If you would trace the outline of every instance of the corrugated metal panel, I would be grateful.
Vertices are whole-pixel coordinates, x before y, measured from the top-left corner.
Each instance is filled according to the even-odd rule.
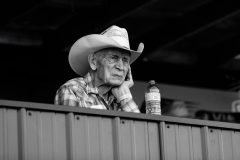
[[[233,131],[224,131],[224,129],[221,133],[222,137],[221,135],[222,140],[221,138],[222,142],[222,146],[223,158],[225,160],[233,160],[233,143],[232,139]]]
[[[175,125],[167,124],[166,123],[165,134],[165,157],[166,155],[165,159],[168,160],[177,160],[177,145],[176,136]]]
[[[114,158],[114,153],[113,148],[114,150],[113,143],[113,126],[112,122],[113,122],[111,118],[103,118],[102,116],[100,124],[100,143],[101,155],[101,159],[104,160],[113,160]]]
[[[233,159],[235,160],[239,160],[240,158],[240,132],[236,131],[232,133],[234,134],[232,136],[233,146],[233,151],[232,149],[233,155]]]
[[[28,111],[26,116],[26,129],[25,133],[26,133],[25,137],[25,142],[24,142],[26,146],[25,156],[26,160],[30,160],[34,159],[36,160],[40,160],[40,142],[41,144],[40,136],[40,132],[41,128],[39,119],[39,113],[41,112],[32,112]]]
[[[220,130],[218,129],[209,129],[208,146],[209,144],[209,160],[223,160],[223,154],[221,146],[222,146],[221,135]]]
[[[202,142],[201,128],[199,127],[193,127],[195,126],[191,127],[192,135],[191,133],[192,142],[192,146],[193,160],[204,160],[203,155],[203,151],[202,147],[205,147],[203,143]]]
[[[149,160],[159,160],[160,158],[160,128],[159,123],[153,122],[148,122],[148,141],[149,145],[148,143],[149,151]]]
[[[216,129],[210,128],[209,131],[209,150],[210,160],[235,160],[240,159],[240,133],[235,131],[227,130]]]
[[[130,160],[142,160],[140,159],[146,160],[150,160],[149,145],[149,129],[154,130],[154,129],[158,131],[157,128],[154,128],[154,125],[150,124],[148,127],[148,123],[143,121],[139,121],[127,120],[122,119],[120,122],[119,133],[119,139],[120,145],[119,143],[120,153],[120,159],[123,160],[129,159]],[[158,146],[159,147],[159,141],[158,142],[156,141],[155,143],[151,144],[150,145],[152,147]],[[153,136],[157,136],[152,133],[150,135]],[[151,158],[155,158],[152,154]],[[159,148],[157,148],[159,153],[160,152]],[[154,150],[151,152],[154,153]]]
[[[54,130],[55,126],[54,125],[54,117],[53,113],[38,113],[40,114],[37,120],[38,126],[39,124],[38,130],[38,134],[37,134],[39,141],[38,140],[39,149],[40,153],[39,154],[41,159],[47,160],[54,159],[54,145],[55,141],[54,140],[56,136],[55,135]]]
[[[66,114],[62,114],[56,113],[58,114],[52,115],[56,118],[54,119],[53,120],[54,132],[53,139],[54,137],[53,143],[54,141],[54,159],[57,160],[63,160],[68,159],[67,154],[67,136],[66,131],[67,133],[66,118]]]
[[[177,156],[178,154],[178,159],[181,160],[191,160],[193,157],[192,150],[193,152],[192,147],[192,138],[191,127],[187,126],[183,126],[179,125],[177,129],[178,129],[178,134],[177,136],[178,140],[177,138],[178,144],[177,142],[178,146],[177,145],[178,149],[178,153]]]
[[[21,110],[1,108],[0,111],[0,160],[7,160],[65,160],[127,160],[183,160],[240,160],[240,129],[233,129],[217,127],[210,127],[203,125],[184,124],[170,122],[157,120],[156,121],[144,119],[124,118],[112,116],[106,116],[99,114],[89,115],[86,113],[81,115],[80,113],[75,114],[70,112],[46,111],[28,110],[21,108]]]
[[[96,117],[79,115],[75,115],[74,117],[73,126],[73,137],[74,155],[74,159],[79,160],[79,159],[88,160],[94,159],[95,160],[112,160],[113,158],[113,144],[112,123],[112,119],[108,118],[100,117]]]
[[[0,109],[0,159],[3,160],[18,160],[19,158],[18,138],[18,127],[17,110],[9,109]]]
[[[194,159],[201,160],[202,158],[202,147],[203,147],[201,143],[201,131],[199,127],[195,127],[183,125],[170,124],[166,124],[165,133],[164,132],[165,138],[165,146],[164,150],[165,154],[165,159],[168,160],[190,160]]]
[[[27,111],[26,118],[26,128],[25,142],[22,144],[25,144],[26,148],[25,155],[24,157],[28,160],[33,160],[31,159],[40,160],[67,159],[66,138],[66,116],[63,114],[58,114],[45,112]]]
[[[131,160],[135,160],[135,149],[134,138],[133,121],[131,120],[121,120],[119,127],[119,144],[120,160],[127,160],[125,159]]]
[[[149,122],[141,121],[136,121],[123,119],[120,121],[119,132],[119,141],[120,159],[123,160],[129,159],[130,160],[151,160],[160,159],[160,148],[159,131],[159,127],[158,123]]]
[[[134,155],[135,160],[149,160],[149,155],[148,134],[147,122],[139,121],[135,121],[135,122],[131,124],[133,124],[132,128],[134,136],[133,139],[134,139],[133,143],[135,144],[133,149],[135,149],[135,157]]]

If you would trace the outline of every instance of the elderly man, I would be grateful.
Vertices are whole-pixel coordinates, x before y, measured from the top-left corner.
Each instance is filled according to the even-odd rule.
[[[69,80],[59,88],[56,94],[54,103],[58,105],[65,105],[89,108],[114,110],[139,113],[140,112],[136,104],[133,99],[130,89],[134,84],[131,72],[130,64],[138,58],[144,49],[143,43],[139,44],[137,51],[131,50],[130,48],[127,30],[114,25],[99,34],[93,34],[85,36],[76,41],[70,49],[69,58],[69,62],[71,67],[80,77]]]

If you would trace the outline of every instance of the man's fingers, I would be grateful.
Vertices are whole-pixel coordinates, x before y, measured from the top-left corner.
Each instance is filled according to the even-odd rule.
[[[128,78],[129,78],[127,82],[129,84],[127,84],[129,88],[133,86],[134,82],[133,81],[131,70],[131,67],[129,65],[128,75],[127,73]]]

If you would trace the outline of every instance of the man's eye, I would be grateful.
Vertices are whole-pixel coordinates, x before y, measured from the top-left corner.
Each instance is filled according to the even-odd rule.
[[[127,58],[123,58],[123,62],[125,63],[129,63],[130,60]]]
[[[118,59],[118,56],[113,56],[113,59]]]
[[[110,59],[112,62],[117,62],[118,61],[118,57],[116,56],[111,56]]]

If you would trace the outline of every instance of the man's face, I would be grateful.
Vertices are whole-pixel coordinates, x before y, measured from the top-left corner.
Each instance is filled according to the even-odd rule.
[[[101,50],[96,53],[97,65],[97,77],[100,82],[106,84],[117,86],[121,85],[125,79],[126,76],[129,68],[130,62],[130,52],[121,49],[115,48],[108,48],[110,49],[105,49]]]

